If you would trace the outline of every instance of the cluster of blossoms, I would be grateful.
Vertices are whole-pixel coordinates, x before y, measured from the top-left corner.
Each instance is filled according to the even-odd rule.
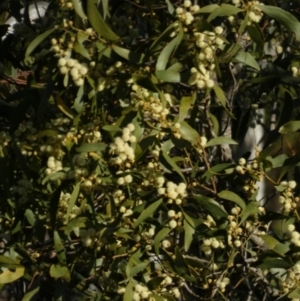
[[[191,85],[197,85],[198,89],[211,88],[215,85],[213,78],[215,66],[214,61],[214,57],[215,53],[218,48],[222,48],[224,41],[220,36],[223,32],[223,28],[221,26],[217,26],[214,32],[207,31],[201,32],[194,32],[196,46],[201,49],[198,55],[199,63],[198,68],[194,67],[190,69],[192,74],[188,82],[190,86]]]
[[[65,58],[63,57],[58,60],[58,65],[60,68],[60,73],[65,75],[69,73],[74,81],[75,85],[80,86],[84,85],[84,77],[88,74],[89,70],[87,65],[84,63],[80,63],[78,60],[70,58]]]
[[[95,238],[96,230],[92,228],[88,228],[90,229],[81,229],[80,234],[81,239],[82,237],[82,244],[87,247],[91,247],[92,244],[96,241],[98,241]]]
[[[292,67],[291,68],[291,69],[293,77],[299,77],[300,75],[300,68],[299,68],[295,66],[294,66]]]
[[[249,14],[249,18],[252,22],[257,23],[259,23],[261,20],[263,16],[261,9],[260,9],[255,5],[262,5],[264,4],[258,1],[253,1],[247,4],[251,6]]]
[[[277,33],[275,33],[274,37],[271,39],[269,43],[271,48],[275,49],[277,54],[281,54],[283,51],[283,46],[282,48],[281,44],[283,40],[283,38],[281,34]]]
[[[226,289],[226,285],[227,287],[230,283],[230,279],[226,277],[223,277],[225,278],[219,279],[217,280],[216,285],[220,290],[223,294],[224,293]]]
[[[171,229],[175,229],[176,227],[181,225],[181,222],[180,221],[176,221],[176,219],[181,219],[182,217],[182,212],[180,212],[180,211],[176,213],[174,210],[170,210],[169,209],[168,214],[169,219],[170,217],[169,226]]]
[[[194,17],[192,13],[192,12],[196,12],[200,9],[199,5],[192,5],[192,1],[188,0],[185,0],[183,3],[183,7],[178,7],[176,10],[176,14],[179,19],[187,25],[189,25],[194,21]]]
[[[114,202],[117,206],[119,206],[121,202],[122,203],[126,198],[126,197],[124,193],[121,189],[119,189],[115,191],[112,195]]]
[[[228,232],[227,238],[227,242],[229,246],[233,246],[233,245],[238,248],[242,245],[241,237],[242,237],[244,230],[240,227],[238,222],[237,219],[238,218],[237,216],[229,215],[228,218],[229,222],[227,228],[227,234]]]
[[[134,124],[130,123],[123,129],[121,137],[117,137],[115,138],[113,143],[110,144],[110,153],[114,155],[116,155],[117,156],[110,159],[111,163],[119,165],[123,164],[124,162],[128,160],[132,162],[134,162],[135,158],[134,150],[130,145],[129,143],[133,143],[136,142],[136,138],[133,132],[135,128]]]
[[[96,143],[101,141],[102,140],[102,136],[100,130],[99,132],[100,119],[96,118],[91,122],[88,123],[81,128],[83,129],[80,129],[78,134],[77,137],[78,139],[82,139],[82,142],[91,143]]]
[[[93,175],[92,175],[87,178],[86,177],[82,183],[81,182],[81,187],[86,190],[89,191],[99,188],[99,186],[102,182],[102,179]]]
[[[201,136],[200,138],[199,145],[200,143],[200,148],[197,148],[198,153],[201,154],[203,153],[203,150],[206,146],[208,140],[207,139],[205,136]]]
[[[289,234],[291,238],[291,241],[295,246],[300,247],[300,234],[299,232],[295,230],[295,226],[292,224],[291,223],[288,227]]]
[[[216,223],[211,215],[207,215],[206,220],[203,221],[203,224],[207,225],[209,228],[214,228],[216,227]]]
[[[81,177],[85,178],[89,175],[89,171],[87,167],[88,162],[87,161],[87,156],[86,156],[82,154],[77,154],[73,157],[72,161],[74,169],[70,170],[67,175],[69,179],[76,178],[81,178]]]
[[[14,133],[14,140],[19,148],[22,154],[29,157],[33,155],[36,155],[36,151],[38,146],[36,134],[38,130],[34,127],[32,122],[28,121],[23,121],[18,127],[16,131]]]
[[[134,288],[133,299],[133,301],[139,301],[144,299],[148,299],[151,294],[150,290],[145,286],[140,284],[136,284]]]
[[[170,181],[168,183],[167,181],[166,187],[159,187],[158,190],[158,194],[161,195],[165,195],[168,199],[168,203],[171,204],[174,202],[178,205],[180,205],[182,204],[182,200],[187,196],[186,188],[186,184],[184,183],[176,184]]]
[[[169,113],[169,109],[165,107],[164,106],[162,102],[159,98],[155,98],[151,96],[146,99],[139,100],[136,104],[136,107],[141,109],[141,113],[142,112],[145,119],[152,119],[162,124],[165,124],[166,118],[166,117]],[[142,97],[138,97],[139,99]]]
[[[280,185],[284,187],[284,192],[283,190],[282,195],[279,196],[279,203],[283,204],[283,213],[286,214],[290,213],[293,210],[298,206],[299,201],[299,197],[295,197],[293,191],[296,187],[297,184],[294,180],[286,182],[286,181],[280,183]]]
[[[23,179],[18,181],[16,186],[14,186],[11,188],[11,192],[14,194],[14,198],[18,199],[18,200],[20,204],[24,204],[27,203],[28,199],[29,199],[28,196],[33,190],[33,188],[32,183],[27,180]]]
[[[12,139],[13,138],[9,135],[10,134],[4,131],[1,131],[0,134],[0,145],[4,147],[7,146]]]
[[[283,273],[279,273],[276,278],[280,279],[280,288],[282,291],[282,293],[286,295],[292,291],[297,287],[300,280],[300,264],[298,261],[292,268],[288,270]],[[270,269],[270,272],[275,275],[278,274],[278,269]],[[299,301],[300,299],[298,298],[293,298],[292,301]],[[278,295],[278,291],[279,290],[275,289],[273,290],[277,293],[275,294]]]
[[[204,253],[206,255],[211,255],[213,253],[213,249],[224,249],[225,247],[224,243],[222,241],[215,238],[204,239],[202,246],[201,244],[201,249]]]
[[[57,117],[59,118],[53,119],[51,121],[51,125],[58,128],[62,127],[63,129],[66,125],[70,124],[70,119],[65,117]],[[49,123],[48,126],[50,126]]]
[[[63,154],[62,147],[62,142],[64,138],[64,136],[59,134],[60,135],[52,136],[48,137],[45,143],[40,146],[40,152],[48,156],[53,156],[57,158],[61,158]]]
[[[54,173],[63,169],[62,165],[62,161],[56,159],[52,156],[48,158],[47,163],[47,168],[45,169],[45,173],[46,175],[50,175],[50,174]]]
[[[163,186],[165,182],[165,178],[161,175],[161,166],[156,162],[149,162],[146,169],[143,173],[144,175],[144,179],[142,183],[143,186],[154,186],[157,188],[159,188]],[[156,155],[155,158],[157,158]]]
[[[133,179],[133,177],[129,174],[125,175],[127,176],[122,176],[118,178],[117,183],[119,185],[124,185],[132,183]],[[123,173],[122,172],[122,171],[118,171],[117,174]],[[127,170],[127,172],[130,172],[130,170]]]
[[[71,196],[71,194],[67,192],[62,192],[60,196],[59,207],[57,211],[57,218],[61,223],[65,225],[67,224],[67,220],[66,218]],[[79,207],[76,205],[74,205],[70,212],[69,219],[72,219],[76,217],[84,212],[87,212],[89,208],[87,204],[85,202],[84,205]],[[80,194],[77,201],[80,204],[82,202],[83,198],[82,194]]]
[[[59,3],[62,8],[67,9],[73,9],[73,5],[72,1],[62,0],[60,0]]]
[[[117,85],[119,81],[114,77],[111,77],[117,73],[121,73],[124,74],[126,69],[125,69],[123,64],[121,61],[117,61],[114,65],[109,67],[106,69],[105,73],[107,77],[102,76],[102,75],[99,70],[103,70],[103,68],[102,64],[98,64],[95,69],[94,74],[94,76],[98,78],[98,82],[97,89],[100,92],[106,89],[108,89]]]

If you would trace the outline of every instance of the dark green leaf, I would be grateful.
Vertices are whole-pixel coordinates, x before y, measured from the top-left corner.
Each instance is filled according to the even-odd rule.
[[[162,202],[162,199],[159,199],[159,200],[153,203],[144,210],[140,216],[139,216],[134,225],[135,228],[141,223],[149,217],[155,212]]]
[[[220,198],[228,200],[233,202],[240,206],[243,209],[245,209],[246,205],[242,198],[233,192],[232,191],[224,190],[219,193],[218,194],[218,195]]]
[[[300,24],[296,17],[289,12],[275,6],[263,5],[256,5],[260,10],[272,18],[273,18],[290,30],[294,32],[298,40],[300,39]]]
[[[97,8],[97,0],[88,0],[87,7],[88,18],[90,23],[94,29],[98,34],[106,39],[114,41],[119,39],[119,38],[110,28],[105,22],[102,17]]]
[[[54,28],[52,29],[47,31],[38,36],[28,45],[25,55],[25,57],[28,57],[35,49],[35,48],[39,46],[44,39],[45,39],[52,33],[57,29]]]

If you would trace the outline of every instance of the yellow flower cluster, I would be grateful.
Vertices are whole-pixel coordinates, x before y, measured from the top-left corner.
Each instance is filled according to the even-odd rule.
[[[120,165],[124,163],[124,162],[128,160],[132,162],[134,162],[135,158],[134,149],[129,145],[132,143],[136,142],[136,138],[133,132],[135,128],[134,124],[130,123],[123,129],[122,134],[123,132],[122,137],[117,137],[115,138],[113,143],[110,144],[110,153],[114,155],[116,155],[117,156],[110,159],[111,163],[118,165]]]

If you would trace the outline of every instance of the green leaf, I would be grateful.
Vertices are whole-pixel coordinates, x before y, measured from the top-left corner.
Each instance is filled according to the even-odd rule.
[[[119,38],[110,28],[105,22],[102,17],[97,8],[97,0],[88,0],[87,7],[88,18],[90,23],[96,32],[101,36],[108,40],[114,41],[119,39]]]
[[[170,24],[160,36],[153,42],[149,48],[149,52],[152,52],[157,50],[158,45],[162,42],[169,38],[170,33],[174,31],[178,26],[178,21],[173,22],[175,23]]]
[[[74,188],[73,192],[72,192],[71,196],[67,210],[66,218],[66,222],[70,221],[69,220],[69,217],[73,209],[79,194],[80,190],[80,182],[78,182]]]
[[[178,72],[182,69],[183,65],[181,63],[177,62],[178,63],[175,63],[166,70],[167,71],[171,71]]]
[[[192,105],[194,104],[196,97],[196,93],[192,93],[194,94],[190,96],[185,96],[181,98],[180,102],[179,113],[179,117],[177,121],[178,122],[180,122],[184,120],[188,115]]]
[[[156,65],[156,71],[159,70],[165,70],[168,62],[169,62],[171,54],[175,52],[176,50],[176,49],[181,42],[183,37],[183,32],[181,26],[178,34],[172,41],[167,44],[161,52],[158,58]]]
[[[64,278],[69,275],[69,271],[67,267],[57,264],[52,264],[50,268],[50,276],[54,278],[60,278],[64,277]]]
[[[34,226],[36,221],[35,215],[31,209],[26,209],[25,213],[25,217],[26,217],[28,221],[31,226]]]
[[[133,292],[134,286],[134,284],[132,280],[130,280],[127,285],[125,291],[124,295],[123,296],[123,301],[131,301],[133,300],[133,296],[134,290]]]
[[[132,267],[129,268],[131,269],[128,269],[127,274],[126,272],[128,278],[133,277],[144,270],[147,266],[149,264],[145,262],[141,262],[143,263],[140,263]]]
[[[71,0],[75,11],[80,18],[84,20],[88,19],[87,18],[87,17],[83,10],[82,5],[82,1],[80,0]]]
[[[99,152],[104,151],[107,147],[107,145],[103,143],[84,143],[75,149],[77,150],[75,151],[80,152]]]
[[[0,267],[5,267],[10,269],[14,269],[18,267],[22,267],[22,266],[17,259],[12,258],[5,255],[0,255]]]
[[[269,235],[258,235],[264,242],[268,248],[268,249],[272,250],[277,253],[281,255],[283,255],[290,250],[289,246],[287,244],[283,244],[278,241],[278,240],[273,237]]]
[[[245,11],[242,9],[238,8],[235,6],[228,4],[223,4],[219,7],[215,8],[209,16],[207,20],[209,22],[210,22],[217,17],[224,16],[235,15],[240,12]],[[202,8],[200,11],[202,12]]]
[[[21,301],[29,301],[36,300],[36,299],[35,295],[39,292],[40,288],[40,286],[38,286],[32,290],[26,292],[26,293],[23,297]]]
[[[216,4],[211,4],[200,8],[200,12],[203,13],[211,13],[218,8],[220,8],[220,6]]]
[[[278,255],[276,258],[272,257],[268,257],[264,258],[263,262],[257,266],[257,268],[264,269],[282,268],[290,268],[290,264],[288,261],[278,257]]]
[[[158,256],[159,252],[159,249],[161,241],[168,235],[171,230],[170,228],[164,228],[160,230],[156,235],[153,242],[154,247],[155,251],[155,252]]]
[[[113,45],[112,48],[118,55],[127,60],[133,63],[137,64],[141,64],[143,61],[145,57],[145,55],[141,53],[137,53],[125,48],[115,45]]]
[[[164,82],[179,83],[181,81],[180,74],[180,73],[167,69],[169,70],[156,70],[155,75],[156,75],[158,79],[162,80]]]
[[[250,202],[243,210],[241,214],[241,222],[239,223],[243,223],[250,215],[254,215],[254,214],[258,213],[259,201],[258,203],[255,199],[254,201]]]
[[[279,128],[278,132],[282,134],[286,134],[297,131],[300,129],[300,121],[290,121],[286,123]]]
[[[66,264],[66,255],[65,253],[63,244],[59,235],[57,231],[54,231],[54,244],[58,259],[61,264]]]
[[[135,228],[145,220],[153,214],[160,205],[162,203],[162,199],[159,199],[159,200],[153,203],[145,209],[135,222],[134,227]]]
[[[231,62],[233,57],[240,51],[241,47],[239,44],[231,44],[228,48],[224,55],[223,55],[219,57],[219,62],[224,64],[229,63]]]
[[[194,237],[193,237],[195,232],[195,228],[192,227],[191,223],[187,220],[186,216],[188,215],[184,214],[185,217],[184,222],[184,248],[185,252],[188,252],[189,249]]]
[[[232,191],[224,190],[219,193],[218,194],[218,195],[220,198],[228,200],[233,202],[240,206],[243,209],[245,209],[246,205],[242,198],[233,192]]]
[[[172,16],[174,12],[175,10],[175,9],[171,2],[169,1],[171,0],[166,0],[166,2],[168,7],[168,11]]]
[[[224,136],[220,136],[222,137],[216,137],[212,139],[207,143],[205,147],[208,147],[218,145],[228,144],[237,145],[238,143],[232,139]]]
[[[274,19],[290,30],[294,32],[297,38],[297,40],[300,40],[300,24],[296,17],[292,14],[291,13],[280,8],[275,6],[263,5],[256,5],[259,9],[270,17]]]
[[[185,178],[181,170],[178,166],[174,161],[174,159],[169,156],[166,152],[162,150],[159,155],[159,162],[166,170],[170,172],[174,172],[174,171],[180,175],[184,182],[186,182]]]
[[[49,30],[38,36],[29,44],[27,48],[25,53],[25,57],[31,56],[29,55],[34,51],[36,47],[40,45],[43,40],[45,39],[52,33],[57,29],[54,28],[50,30]]]
[[[214,91],[217,97],[217,98],[225,109],[226,106],[226,96],[223,90],[222,90],[220,86],[216,85],[214,85],[213,88]]]
[[[264,36],[260,27],[257,23],[252,23],[251,25],[247,27],[248,32],[251,38],[256,44],[256,52],[258,52],[261,56],[264,48],[265,40]]]
[[[187,280],[192,280],[190,274],[191,276],[191,273],[188,265],[180,252],[178,246],[177,248],[176,246],[175,251],[174,268],[176,272]]]
[[[259,71],[260,71],[260,68],[256,60],[249,52],[245,52],[241,50],[241,51],[238,52],[234,58],[234,60],[245,64]]]
[[[212,199],[201,195],[194,195],[195,199],[202,205],[204,209],[208,211],[214,218],[218,219],[221,217],[227,217],[228,215],[226,211],[221,207],[219,203]]]
[[[208,170],[202,175],[202,178],[206,181],[212,177],[218,175],[220,175],[222,171],[223,171],[228,168],[232,167],[234,165],[231,163],[221,163],[223,164],[219,164],[212,167]]]
[[[181,121],[179,130],[182,137],[188,141],[193,142],[191,143],[196,144],[199,142],[200,138],[200,136],[198,132],[190,126],[187,122],[183,121]]]
[[[300,286],[297,286],[293,291],[288,294],[288,298],[291,299],[299,299],[300,297]]]
[[[75,52],[79,53],[81,55],[89,60],[91,60],[90,54],[89,53],[85,46],[83,44],[88,38],[89,37],[88,34],[85,33],[80,31],[77,35],[77,39],[74,44],[74,48]]]
[[[19,267],[14,270],[15,271],[6,270],[0,274],[0,284],[4,284],[13,282],[18,279],[22,277],[24,277],[23,276],[25,272],[25,268],[23,267]]]
[[[77,113],[81,114],[83,111],[84,107],[84,103],[85,102],[81,101],[84,94],[84,85],[81,85],[78,90],[77,93],[76,98],[74,102],[74,107],[73,105],[74,109],[78,112]]]

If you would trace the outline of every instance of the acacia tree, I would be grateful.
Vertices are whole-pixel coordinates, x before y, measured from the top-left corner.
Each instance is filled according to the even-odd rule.
[[[78,300],[236,300],[300,300],[298,284],[300,277],[299,247],[300,243],[297,185],[299,178],[298,117],[300,23],[298,13],[287,1],[198,1],[197,5],[190,1],[148,0],[133,1],[61,0],[49,3],[45,18],[31,22],[28,2],[24,8],[24,19],[12,36],[2,38],[2,102],[0,178],[0,227],[1,231],[0,280],[3,289],[23,284],[23,300],[40,299],[68,300],[73,292]],[[256,142],[242,141],[252,122],[260,123],[256,108],[263,109],[263,126],[268,133],[262,151],[254,148]],[[260,181],[267,181],[277,191],[278,201],[275,206],[258,186]],[[20,2],[6,0],[12,14],[19,20]],[[248,160],[247,152],[254,152],[254,159]],[[4,36],[7,25],[1,27]]]

